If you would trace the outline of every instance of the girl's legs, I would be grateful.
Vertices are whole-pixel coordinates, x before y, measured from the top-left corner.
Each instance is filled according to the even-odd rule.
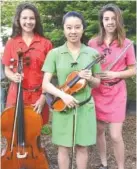
[[[77,168],[80,169],[86,169],[87,167],[88,156],[88,152],[87,147],[80,146],[76,146],[76,160]],[[58,161],[59,169],[69,169],[69,148],[61,146],[59,146],[58,149]]]
[[[124,169],[124,144],[122,136],[122,129],[123,123],[110,123],[109,126],[110,131],[110,135],[112,140],[114,151],[115,157],[117,162],[118,168],[119,169]]]
[[[99,153],[101,161],[101,164],[102,162],[103,166],[107,166],[107,162],[106,151],[106,147],[105,132],[105,128],[107,124],[103,122],[99,121],[97,123],[97,146]]]
[[[88,148],[86,147],[81,146],[77,146],[76,149],[76,160],[77,168],[80,169],[86,169],[87,168],[88,156]]]
[[[61,146],[59,146],[58,149],[58,161],[59,169],[69,169],[69,150],[68,152],[69,148]]]
[[[76,150],[76,159],[77,169],[87,169],[88,153],[87,147],[78,145],[75,146]],[[69,149],[68,147],[60,146],[58,148],[58,161],[59,169],[69,169]]]

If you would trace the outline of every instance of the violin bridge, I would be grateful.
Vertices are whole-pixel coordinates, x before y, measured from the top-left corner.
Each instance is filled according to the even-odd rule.
[[[25,154],[20,154],[20,152],[17,152],[17,158],[26,158],[28,153],[28,152],[23,153]]]

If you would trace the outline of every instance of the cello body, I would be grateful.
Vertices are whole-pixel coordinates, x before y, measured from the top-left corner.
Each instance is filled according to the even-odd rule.
[[[11,144],[15,115],[15,107],[13,107],[5,109],[1,116],[1,135],[6,138],[7,142],[7,148],[4,156],[1,157],[1,165],[2,169],[49,169],[48,161],[47,160],[44,154],[44,152],[42,148],[40,148],[40,134],[42,126],[42,120],[41,115],[33,111],[33,107],[29,106],[24,106],[24,130],[23,128],[24,135],[24,139],[25,147],[23,144],[22,146],[18,145],[18,138],[16,129],[15,131],[15,138],[13,144],[13,149],[11,152]],[[25,156],[23,155],[24,153],[25,151]]]
[[[6,109],[2,112],[1,119],[1,131],[2,137],[4,137],[5,138],[7,143],[6,148],[7,148],[4,153],[1,157],[1,163],[2,169],[49,169],[48,161],[47,159],[42,148],[40,148],[40,136],[42,125],[42,119],[41,115],[36,113],[33,109],[35,109],[33,107],[29,105],[29,106],[24,105],[23,94],[22,84],[22,80],[20,76],[20,80],[18,84],[17,82],[17,94],[16,103],[14,107],[11,107]],[[17,52],[18,54],[18,58],[17,67],[18,73],[22,74],[23,72],[23,64],[24,66],[23,58],[23,54],[24,54],[21,50],[21,49]]]

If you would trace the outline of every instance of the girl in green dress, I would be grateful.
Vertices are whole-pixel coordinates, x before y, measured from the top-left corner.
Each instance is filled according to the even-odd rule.
[[[53,111],[52,128],[52,142],[58,146],[58,163],[60,169],[69,169],[69,148],[75,144],[76,150],[76,163],[78,169],[87,169],[88,154],[87,147],[96,143],[96,121],[94,105],[92,96],[90,100],[85,105],[79,106],[79,102],[87,99],[91,94],[91,86],[96,87],[100,84],[100,80],[93,75],[101,70],[99,64],[94,65],[91,70],[81,70],[84,68],[98,56],[98,52],[92,48],[89,47],[83,44],[81,41],[85,28],[85,23],[82,15],[76,12],[68,12],[63,18],[64,34],[66,38],[66,43],[59,47],[54,49],[49,52],[42,69],[45,73],[43,81],[43,90],[62,99],[67,106],[68,107],[67,111],[59,112]],[[79,71],[79,76],[87,80],[90,85],[88,85],[83,89],[74,95],[72,96],[58,89],[51,83],[51,79],[54,74],[56,74],[58,79],[59,86],[64,84],[68,75],[74,71]],[[73,116],[76,111],[77,115],[76,124],[75,139],[75,143],[73,143]]]

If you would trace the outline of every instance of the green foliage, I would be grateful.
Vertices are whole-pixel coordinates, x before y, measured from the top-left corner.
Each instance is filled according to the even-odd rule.
[[[43,126],[41,130],[41,134],[50,135],[52,134],[52,130],[51,125],[47,124]]]
[[[81,13],[84,17],[87,24],[87,28],[85,31],[86,39],[88,39],[94,36],[98,33],[98,13],[101,7],[106,4],[108,3],[112,3],[116,4],[120,7],[123,12],[123,15],[125,23],[125,27],[127,34],[128,38],[135,40],[136,34],[135,36],[136,28],[136,2],[134,1],[120,1],[116,0],[118,1],[27,1],[33,3],[37,7],[40,12],[41,18],[43,24],[44,30],[45,35],[49,37],[53,42],[55,47],[62,44],[64,42],[64,38],[62,34],[62,27],[63,29],[62,22],[62,18],[65,13],[69,11],[77,11]],[[19,0],[21,1],[17,1],[9,2],[11,1],[6,1],[2,3],[2,12],[1,20],[2,28],[4,27],[2,26],[7,26],[11,27],[13,18],[15,11],[17,5],[23,1]],[[55,39],[58,38],[60,39]]]
[[[10,3],[12,2],[3,2],[1,8],[1,22],[2,28],[4,26],[11,27],[11,23],[12,23],[16,7],[18,3],[19,2]]]
[[[63,36],[63,31],[61,30],[59,30],[55,28],[51,33],[50,31],[50,35],[47,31],[45,34],[45,36],[49,38],[53,43],[54,46],[59,46],[59,45],[64,43],[65,41],[64,34]]]
[[[136,76],[129,78],[126,80],[128,95],[128,100],[136,100]]]
[[[113,3],[118,5],[122,11],[124,19],[125,28],[127,35],[128,38],[132,40],[136,43],[136,1],[123,1],[125,0],[118,1],[120,0],[112,1],[96,1],[90,0],[92,1],[27,1],[33,3],[38,9],[40,13],[42,23],[43,23],[44,32],[45,36],[49,38],[53,43],[54,47],[59,46],[63,44],[65,40],[64,38],[63,31],[62,19],[63,15],[69,11],[75,11],[80,12],[84,16],[87,26],[86,30],[85,31],[85,36],[86,42],[91,38],[95,36],[98,32],[99,25],[98,20],[98,13],[102,6],[109,3]],[[4,26],[12,27],[12,22],[16,7],[22,0],[19,1],[8,1],[2,2],[1,15],[1,19],[2,31]],[[135,99],[135,88],[135,84],[131,78],[127,80],[128,90],[128,94],[129,98],[134,99]],[[3,39],[6,38],[4,34]]]

